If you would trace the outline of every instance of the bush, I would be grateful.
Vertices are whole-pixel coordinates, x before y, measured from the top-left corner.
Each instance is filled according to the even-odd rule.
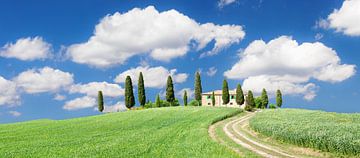
[[[189,104],[189,106],[200,106],[200,102],[196,100],[192,100]]]
[[[262,98],[260,97],[256,97],[258,98],[255,98],[254,102],[255,100],[255,107],[258,108],[262,108],[263,107],[262,104]]]
[[[275,104],[270,104],[269,107],[271,109],[276,109],[277,108]]]
[[[154,108],[155,106],[155,104],[150,101],[148,101],[144,106],[144,108]]]

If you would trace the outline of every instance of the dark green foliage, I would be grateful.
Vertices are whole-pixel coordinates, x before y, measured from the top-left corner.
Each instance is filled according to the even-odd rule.
[[[161,107],[161,103],[160,96],[159,93],[156,97],[155,103],[155,107]]]
[[[212,98],[211,96],[212,102],[212,106],[215,106],[215,94],[216,93],[212,92]]]
[[[262,99],[261,97],[257,97],[254,99],[255,103],[255,107],[258,108],[263,108],[262,102],[263,104]]]
[[[276,104],[278,108],[279,106],[279,109],[282,105],[282,94],[280,90],[277,90],[276,95]]]
[[[138,82],[138,96],[139,104],[142,106],[144,106],[146,102],[146,98],[145,91],[144,81],[142,72],[140,72]]]
[[[202,89],[201,80],[200,73],[198,72],[196,72],[195,77],[195,83],[194,87],[195,95],[195,100],[196,100],[200,103],[201,103],[201,99]]]
[[[132,83],[130,76],[127,76],[125,82],[125,106],[130,109],[131,108],[135,105],[135,100],[133,92],[133,88]]]
[[[262,104],[261,108],[267,108],[269,102],[267,93],[265,89],[265,87],[262,91],[261,100],[262,100]]]
[[[227,81],[226,80],[225,78],[223,81],[222,96],[223,104],[228,104],[230,100],[229,90]]]
[[[166,93],[166,101],[170,102],[168,103],[173,103],[175,100],[174,91],[173,82],[171,76],[168,76],[167,82]]]
[[[103,112],[104,108],[104,104],[102,91],[98,91],[98,108],[99,112]]]
[[[184,91],[183,100],[184,106],[187,106],[187,91],[186,90]]]
[[[154,108],[155,107],[155,103],[153,103],[150,101],[149,101],[145,103],[144,108]]]
[[[276,109],[276,105],[274,104],[270,104],[269,107],[271,109]]]
[[[239,106],[240,105],[244,104],[245,99],[244,98],[243,91],[240,84],[238,84],[236,90],[236,102]]]
[[[249,90],[248,93],[247,98],[247,102],[246,100],[247,106],[248,104],[251,108],[255,108],[256,104],[255,106],[255,103],[252,91]]]
[[[179,100],[178,99],[174,99],[176,100],[170,105],[173,106],[180,106]]]
[[[189,106],[200,106],[200,102],[196,100],[192,100],[191,102],[190,100]]]

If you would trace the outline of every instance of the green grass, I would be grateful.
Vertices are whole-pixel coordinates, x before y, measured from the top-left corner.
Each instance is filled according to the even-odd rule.
[[[238,109],[230,108],[194,107],[173,107],[169,108],[158,108],[145,110],[131,111],[65,120],[40,120],[20,123],[0,125],[0,157],[239,157],[236,153],[213,141],[208,135],[208,126],[214,122],[236,114],[242,111]]]
[[[348,155],[351,156],[360,156],[360,114],[346,114],[332,113],[319,111],[292,109],[278,109],[276,110],[264,110],[256,114],[250,121],[250,127],[256,131],[267,136],[270,136],[276,139],[286,142],[306,147],[310,147],[324,151],[334,153],[340,156]]]

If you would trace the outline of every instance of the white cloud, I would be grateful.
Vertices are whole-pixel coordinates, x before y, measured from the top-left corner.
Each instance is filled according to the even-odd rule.
[[[331,28],[336,29],[337,32],[341,32],[346,35],[353,36],[360,36],[360,0],[345,0],[342,5],[340,9],[335,9],[328,17],[326,21],[328,24],[328,28]]]
[[[20,104],[20,96],[17,90],[16,85],[14,82],[7,80],[4,78],[0,76],[0,105],[7,105],[12,106]]]
[[[305,43],[299,44],[289,36],[282,36],[281,37],[274,39],[267,43],[261,40],[254,40],[242,53],[240,59],[232,68],[224,73],[224,76],[230,79],[245,79],[243,86],[256,92],[261,90],[263,88],[267,88],[271,92],[275,92],[276,88],[281,88],[285,94],[303,94],[305,99],[311,99],[316,95],[315,92],[316,86],[312,83],[308,83],[311,78],[322,81],[334,83],[343,81],[355,74],[355,65],[341,64],[340,59],[335,51],[332,49],[319,42],[311,43]]]
[[[219,8],[223,8],[225,6],[233,3],[237,1],[235,0],[219,0],[218,2],[218,6]]]
[[[56,94],[54,97],[54,100],[61,101],[66,99],[66,96],[60,94]]]
[[[126,111],[127,109],[124,102],[118,102],[114,105],[106,106],[105,105],[103,113],[104,112],[108,113],[111,112]]]
[[[217,69],[214,67],[210,67],[206,73],[208,76],[213,76],[217,73]]]
[[[140,67],[130,69],[121,73],[116,77],[114,81],[117,83],[124,83],[127,75],[131,77],[133,85],[137,85],[139,72],[143,72],[145,87],[156,88],[161,88],[165,87],[167,79],[168,76],[171,75],[174,83],[182,83],[186,81],[188,76],[188,74],[184,73],[177,73],[177,69],[173,69],[169,70],[161,66],[157,67],[152,67],[144,66],[146,67],[138,66]]]
[[[45,68],[37,69],[31,69],[21,73],[14,79],[14,81],[17,85],[19,87],[25,91],[27,93],[34,94],[32,93],[52,92],[56,92],[60,90],[68,87],[73,84],[73,74],[56,69],[55,69],[48,67],[43,67]]]
[[[122,88],[118,85],[105,82],[89,82],[91,83],[83,84],[78,84],[71,86],[69,92],[72,93],[81,93],[91,97],[97,97],[98,93],[98,91],[102,91],[104,97],[116,97],[124,95],[124,89]]]
[[[183,56],[194,46],[198,51],[202,49],[212,41],[215,41],[214,48],[205,55],[213,55],[234,43],[238,43],[246,35],[241,26],[235,25],[217,25],[210,23],[200,24],[187,16],[173,9],[161,12],[157,11],[152,5],[144,9],[135,8],[123,14],[118,12],[112,15],[108,15],[101,20],[96,26],[94,33],[87,42],[78,44],[71,45],[67,50],[67,54],[74,62],[102,68],[122,64],[131,57],[141,54],[148,54],[154,59],[162,61],[169,61],[174,58]]]
[[[16,117],[18,117],[22,115],[23,114],[17,111],[9,111],[8,113],[13,116]]]
[[[187,91],[187,95],[188,99],[193,98],[194,98],[194,90],[193,90],[190,88],[184,88],[179,91],[177,91],[176,95],[180,98],[182,98],[179,100],[182,100],[184,93],[184,91]]]
[[[0,56],[8,58],[16,58],[22,60],[29,60],[29,61],[37,59],[43,59],[47,58],[51,56],[51,45],[43,40],[42,38],[37,36],[37,37],[32,38],[30,37],[18,39],[16,43],[7,43],[0,51]]]
[[[315,36],[315,40],[317,40],[317,41],[322,39],[324,36],[323,34],[319,33],[318,32]]]
[[[63,107],[63,109],[68,110],[77,110],[81,109],[94,107],[96,104],[96,99],[88,96],[84,96],[84,97],[74,99],[74,100],[67,101]]]

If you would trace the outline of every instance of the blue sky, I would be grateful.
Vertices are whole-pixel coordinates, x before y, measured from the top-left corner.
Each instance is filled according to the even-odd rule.
[[[94,94],[99,88],[104,89],[109,112],[123,106],[123,77],[128,74],[136,75],[139,70],[149,72],[145,78],[147,98],[153,101],[156,94],[164,92],[163,76],[172,75],[175,79],[175,89],[180,94],[182,89],[193,90],[194,71],[200,70],[202,75],[203,92],[221,89],[223,78],[228,78],[230,88],[234,89],[237,83],[241,83],[245,88],[258,92],[264,87],[268,89],[270,96],[275,89],[280,88],[284,93],[284,107],[314,109],[338,112],[360,112],[360,108],[356,101],[360,94],[359,76],[356,70],[360,60],[360,40],[359,15],[349,10],[360,7],[358,0],[348,1],[349,5],[339,0],[294,1],[278,0],[227,0],[220,5],[220,1],[136,1],[38,1],[2,1],[0,7],[0,80],[0,123],[6,123],[37,119],[62,119],[99,114],[94,108]]]

